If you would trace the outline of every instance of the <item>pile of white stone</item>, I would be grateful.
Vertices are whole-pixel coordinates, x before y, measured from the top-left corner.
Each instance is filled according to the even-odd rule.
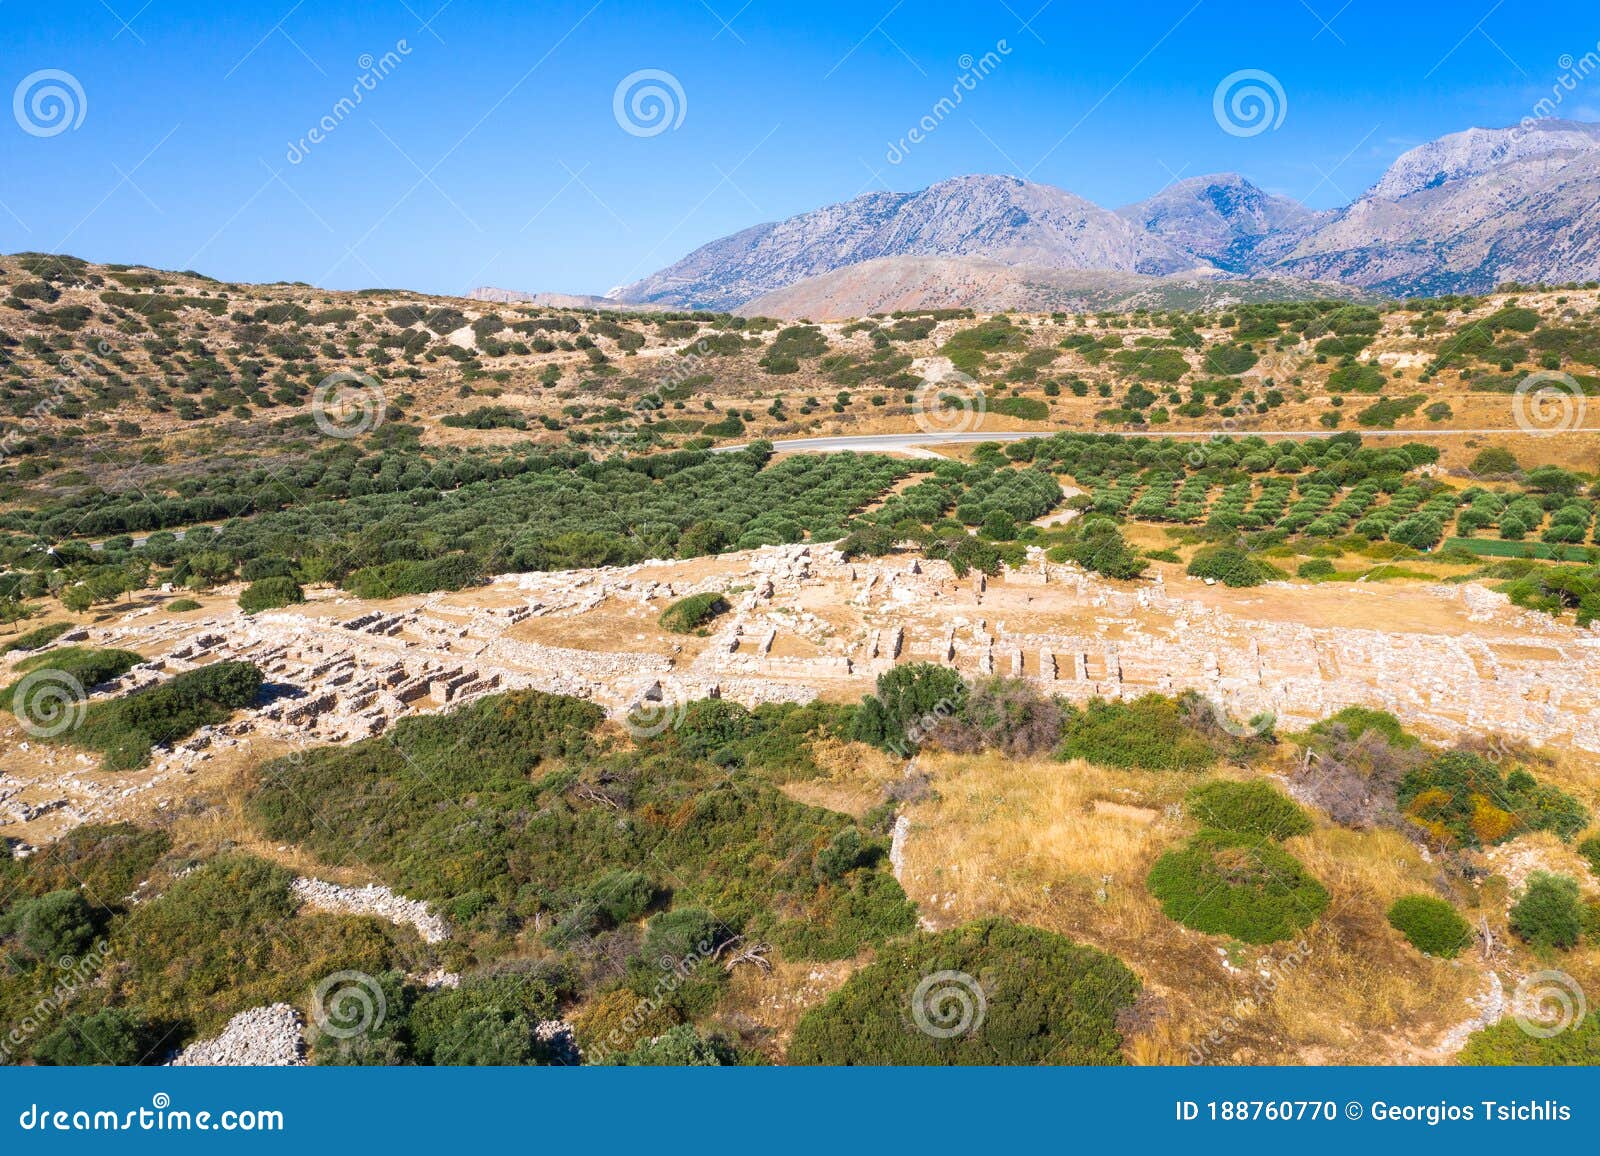
[[[290,1004],[279,1003],[242,1012],[234,1016],[218,1036],[191,1044],[170,1062],[174,1066],[304,1066],[305,1048],[302,1017]]]
[[[292,891],[306,907],[316,911],[338,914],[373,915],[399,926],[412,926],[425,943],[438,943],[450,938],[450,928],[444,919],[436,914],[425,902],[408,899],[381,885],[373,884],[360,887],[348,887],[308,877],[297,877],[292,883]]]

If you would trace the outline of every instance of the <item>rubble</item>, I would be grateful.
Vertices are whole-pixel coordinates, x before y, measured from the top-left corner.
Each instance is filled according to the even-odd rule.
[[[299,1012],[289,1004],[278,1003],[236,1014],[217,1037],[196,1042],[183,1049],[171,1062],[171,1066],[305,1066],[304,1022]]]
[[[293,893],[307,907],[316,911],[339,914],[373,915],[397,925],[413,927],[424,942],[432,944],[446,941],[450,936],[450,929],[447,923],[424,902],[407,899],[380,885],[372,884],[361,887],[347,887],[303,876],[295,879],[291,886]]]

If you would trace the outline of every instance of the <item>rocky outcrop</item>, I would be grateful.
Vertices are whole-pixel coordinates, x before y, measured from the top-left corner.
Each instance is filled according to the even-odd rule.
[[[1292,198],[1270,195],[1238,174],[1219,174],[1178,180],[1152,197],[1120,209],[1119,213],[1202,263],[1240,273],[1256,272],[1293,247],[1332,214],[1314,212]]]

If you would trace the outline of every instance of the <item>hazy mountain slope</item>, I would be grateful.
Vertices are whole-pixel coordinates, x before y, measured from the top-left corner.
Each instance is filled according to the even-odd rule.
[[[1118,213],[1154,235],[1201,261],[1233,272],[1247,272],[1293,248],[1300,238],[1332,215],[1314,212],[1291,198],[1270,195],[1238,174],[1216,174],[1179,180],[1151,198],[1120,208]]]
[[[1553,122],[1527,130],[1468,130],[1405,153],[1368,193],[1299,243],[1273,266],[1298,276],[1355,283],[1398,295],[1486,291],[1505,281],[1562,283],[1600,278],[1600,126]]]
[[[1361,296],[1361,291],[1342,286],[1293,281],[1233,278],[1216,275],[1171,275],[1163,277],[1103,270],[1068,270],[1008,265],[979,258],[893,257],[864,262],[812,277],[749,301],[736,312],[751,316],[836,320],[875,313],[936,308],[969,308],[980,312],[1045,310],[1074,312],[1131,309],[1136,307],[1194,309],[1246,301]]]
[[[612,294],[620,302],[662,302],[685,307],[730,308],[808,277],[882,257],[978,257],[1005,264],[1052,269],[1092,269],[1159,274],[1181,271],[1196,264],[1189,256],[1122,217],[1063,190],[1001,176],[968,176],[943,181],[915,194],[874,193],[778,222],[760,225],[701,247],[678,263]]]

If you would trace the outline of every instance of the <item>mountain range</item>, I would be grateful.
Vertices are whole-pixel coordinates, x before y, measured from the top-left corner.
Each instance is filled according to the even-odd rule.
[[[1006,176],[972,175],[944,180],[916,193],[873,192],[780,221],[760,224],[702,246],[667,268],[605,295],[610,306],[719,310],[823,318],[900,308],[1097,308],[1327,293],[1396,296],[1486,292],[1507,281],[1559,283],[1600,279],[1600,125],[1550,119],[1510,129],[1468,129],[1401,154],[1374,186],[1343,209],[1312,211],[1295,200],[1266,192],[1236,173],[1180,179],[1146,200],[1111,211],[1063,189]],[[525,296],[486,288],[473,294],[487,300]]]

